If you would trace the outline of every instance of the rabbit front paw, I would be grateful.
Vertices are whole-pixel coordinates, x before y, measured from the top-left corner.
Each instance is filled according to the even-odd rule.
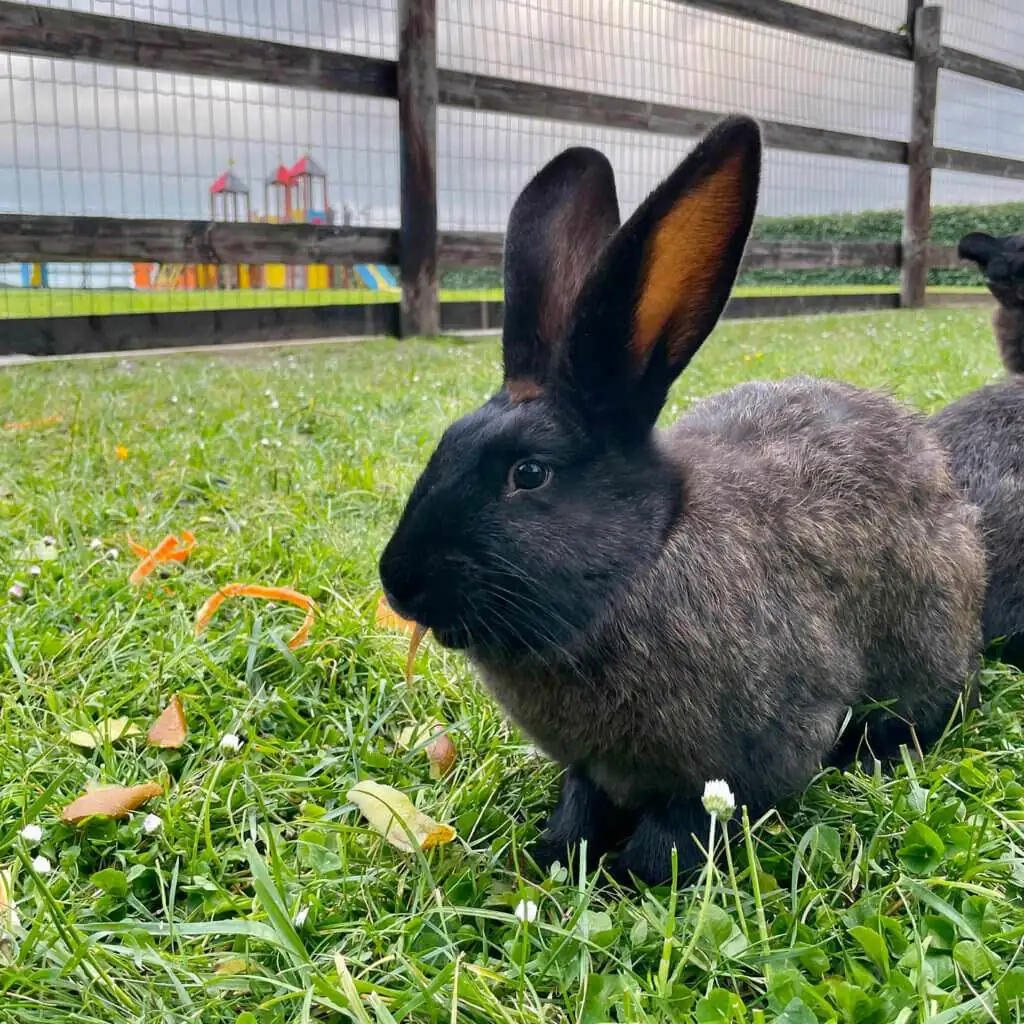
[[[634,878],[648,886],[668,884],[672,879],[672,852],[674,847],[677,853],[677,878],[681,885],[689,881],[703,862],[703,856],[693,836],[707,833],[709,819],[699,800],[671,798],[660,806],[648,809],[642,813],[632,835],[622,850],[609,867],[609,874],[622,885],[632,887]]]
[[[574,766],[568,769],[563,777],[559,799],[547,822],[544,830],[529,852],[533,860],[545,874],[556,861],[567,867],[576,865],[581,843],[586,842],[587,871],[593,870],[602,856],[619,846],[627,837],[633,821],[632,816],[617,807],[606,794],[587,776],[582,768]]]

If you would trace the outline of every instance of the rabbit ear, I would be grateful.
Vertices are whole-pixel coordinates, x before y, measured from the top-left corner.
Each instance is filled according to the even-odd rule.
[[[611,165],[602,154],[590,148],[580,147],[567,149],[538,172],[517,199],[510,214],[504,254],[505,297],[503,351],[506,386],[514,392],[536,391],[549,371],[553,349],[564,340],[570,314],[587,277],[609,237],[613,235],[620,222],[614,175]]]
[[[592,419],[623,415],[644,430],[653,425],[673,381],[689,362],[720,317],[736,277],[756,207],[761,161],[761,138],[757,123],[736,115],[718,124],[619,230],[588,279],[573,318],[561,370],[570,395]]]

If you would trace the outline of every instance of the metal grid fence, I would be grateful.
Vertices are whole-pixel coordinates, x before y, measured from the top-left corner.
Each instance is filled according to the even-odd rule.
[[[908,0],[817,0],[716,3],[693,0],[437,0],[436,57],[443,83],[437,117],[437,207],[441,232],[501,232],[514,195],[537,167],[565,146],[583,142],[605,149],[615,166],[625,213],[681,158],[699,132],[627,128],[622,114],[565,118],[562,92],[632,101],[631,111],[652,104],[710,115],[740,109],[784,129],[769,140],[760,213],[768,218],[902,210],[908,187],[906,161],[885,155],[910,140],[914,63],[891,44],[908,20]],[[211,188],[218,180],[246,190],[244,218],[231,194],[212,214],[218,219],[286,220],[356,228],[402,229],[399,114],[394,95],[354,95],[318,82],[307,88],[140,66],[112,66],[101,55],[42,56],[35,45],[0,55],[0,214],[186,220],[210,219]],[[167,272],[156,264],[143,274],[142,261],[72,260],[41,257],[0,265],[0,318],[396,302],[398,290],[384,259],[313,273],[300,261],[242,278]],[[288,46],[397,62],[400,0],[20,0],[3,8],[52,9],[111,17]],[[935,146],[1006,161],[937,163],[931,194],[935,204],[982,204],[1024,200],[1024,91],[945,68],[940,71]],[[1002,82],[1023,66],[1024,8],[1012,0],[973,0],[944,8],[943,45],[1001,63]],[[774,6],[803,8],[881,33],[892,52],[871,52],[870,46],[776,27],[762,12]],[[550,112],[479,101],[478,81],[503,83],[514,101],[516,82],[558,94]],[[282,167],[296,169],[305,157],[321,175],[285,200],[270,182]],[[841,152],[846,135],[876,140],[884,155],[852,158]],[[470,99],[445,102],[445,74],[454,75]],[[840,140],[829,144],[789,142],[799,128]],[[468,259],[491,266],[481,280],[496,283],[494,259]]]

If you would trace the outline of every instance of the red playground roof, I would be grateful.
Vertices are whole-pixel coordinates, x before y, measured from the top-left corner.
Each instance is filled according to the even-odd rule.
[[[311,156],[307,154],[300,159],[288,172],[289,176],[293,178],[303,175],[307,175],[313,177],[326,178],[326,172]]]
[[[230,169],[226,171],[211,184],[209,191],[212,194],[219,194],[223,193],[230,194],[234,193],[241,194],[247,194],[249,191],[247,184],[243,181]]]
[[[291,179],[289,170],[284,164],[280,164],[267,180],[267,185],[281,185],[286,186],[291,184]]]

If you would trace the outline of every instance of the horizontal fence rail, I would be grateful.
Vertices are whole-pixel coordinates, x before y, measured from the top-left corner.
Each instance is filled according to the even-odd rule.
[[[0,214],[0,252],[11,261],[149,262],[231,264],[284,263],[294,265],[355,262],[397,263],[401,237],[398,229],[307,225],[36,215]],[[800,270],[865,267],[900,268],[902,247],[896,242],[830,242],[750,241],[746,250],[741,270]],[[502,265],[504,236],[496,232],[438,232],[439,258],[442,268],[494,268]],[[932,245],[928,255],[930,266],[948,268],[962,266],[954,246]]]

